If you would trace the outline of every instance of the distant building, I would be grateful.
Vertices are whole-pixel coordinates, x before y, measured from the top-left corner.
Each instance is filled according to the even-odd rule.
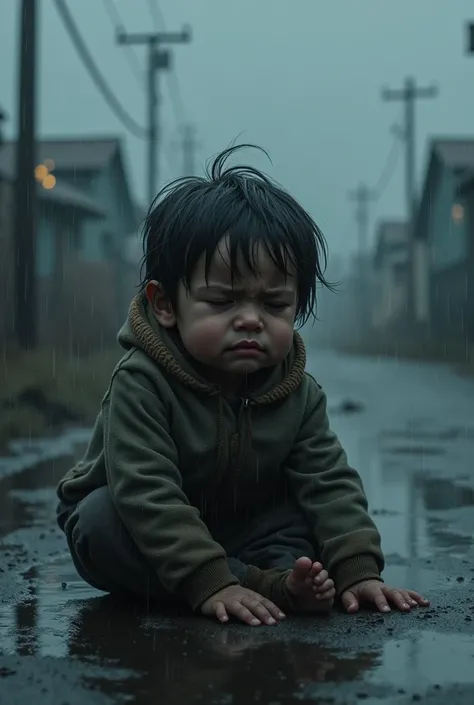
[[[429,146],[428,163],[415,225],[416,238],[424,245],[424,255],[417,272],[417,284],[421,298],[427,302],[426,320],[429,328],[434,335],[447,336],[464,336],[470,315],[468,289],[472,286],[471,235],[469,231],[466,214],[469,189],[465,185],[474,174],[474,138],[433,138]]]
[[[39,304],[38,313],[40,318],[39,333],[42,343],[51,338],[51,328],[57,324],[56,316],[58,312],[56,302],[64,303],[65,266],[75,258],[84,232],[90,223],[100,222],[105,216],[98,203],[92,198],[67,183],[58,182],[54,189],[46,189],[39,183],[37,188],[38,200],[36,247]],[[14,171],[9,160],[4,158],[3,150],[0,148],[0,338],[2,342],[13,342],[14,280],[14,208],[15,180]]]
[[[129,183],[121,140],[116,137],[72,137],[74,138],[46,139],[37,142],[38,164],[47,166],[58,183],[68,183],[99,203],[104,215],[103,219],[94,223],[89,223],[78,246],[79,253],[84,260],[92,264],[112,260],[123,274],[125,241],[128,236],[137,229],[137,213]],[[118,296],[122,316],[125,312],[127,304],[127,292],[123,291],[122,278],[119,274]],[[10,142],[3,145],[4,159],[14,166],[15,143]]]
[[[409,269],[408,234],[406,223],[398,220],[381,221],[376,231],[375,251],[373,261],[373,273],[374,271],[371,305],[372,325],[377,329],[396,326],[400,324],[406,319]]]
[[[49,202],[49,209],[41,208],[37,230],[38,274],[42,281],[48,279],[59,281],[58,271],[62,270],[63,290],[63,317],[56,317],[56,335],[71,329],[68,346],[93,347],[112,339],[124,317],[137,280],[137,266],[129,258],[129,237],[137,232],[141,216],[132,197],[120,138],[77,138],[48,139],[38,141],[36,174],[41,203]],[[0,165],[11,181],[15,170],[16,142],[6,142],[0,149]],[[63,212],[67,205],[69,220],[64,224]]]

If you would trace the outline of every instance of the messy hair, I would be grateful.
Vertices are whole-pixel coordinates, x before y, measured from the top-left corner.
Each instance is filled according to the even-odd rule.
[[[227,236],[232,278],[240,278],[238,262],[243,261],[253,274],[258,274],[258,246],[262,245],[279,270],[287,276],[292,269],[296,270],[297,290],[296,323],[303,325],[311,316],[315,317],[317,284],[333,289],[323,276],[327,261],[327,245],[322,233],[308,213],[279,185],[262,172],[249,166],[227,166],[227,161],[237,150],[255,145],[236,145],[221,152],[207,168],[204,177],[193,176],[177,179],[165,187],[157,196],[151,205],[143,226],[143,255],[140,286],[143,291],[149,281],[158,280],[172,306],[176,306],[178,285],[181,281],[189,293],[192,276],[199,260],[205,254],[205,274],[207,279],[212,258],[222,237]]]

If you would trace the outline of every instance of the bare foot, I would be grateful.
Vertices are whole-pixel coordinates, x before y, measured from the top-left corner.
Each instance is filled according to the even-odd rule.
[[[334,583],[328,576],[327,572],[319,562],[313,563],[310,558],[303,557],[296,560],[293,568],[286,581],[286,587],[295,600],[298,610],[306,612],[328,612],[333,607],[335,592]]]

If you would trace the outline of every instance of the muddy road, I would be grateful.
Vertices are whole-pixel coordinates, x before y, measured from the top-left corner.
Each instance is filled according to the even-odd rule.
[[[53,442],[16,445],[14,457],[0,459],[0,705],[104,705],[112,703],[191,705],[223,705],[321,703],[389,703],[472,704],[474,694],[474,379],[462,379],[445,367],[342,357],[324,352],[309,358],[309,367],[328,392],[332,420],[354,464],[362,473],[372,512],[381,530],[388,562],[385,580],[423,591],[433,601],[429,609],[383,616],[366,611],[352,617],[338,613],[322,618],[291,618],[279,627],[253,629],[237,625],[222,626],[180,613],[148,613],[138,606],[119,602],[82,584],[65,552],[65,540],[56,528],[54,486],[86,439],[85,433],[69,434]]]

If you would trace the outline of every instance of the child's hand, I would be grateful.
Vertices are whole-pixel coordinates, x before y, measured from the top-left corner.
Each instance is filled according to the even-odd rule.
[[[363,603],[375,604],[379,611],[383,612],[387,612],[391,610],[389,602],[402,611],[409,611],[412,607],[429,605],[429,601],[416,592],[411,590],[393,588],[377,580],[366,580],[358,583],[342,593],[341,598],[343,605],[348,613],[355,613]]]
[[[258,593],[238,585],[231,585],[219,591],[206,600],[201,607],[202,614],[209,617],[215,617],[222,622],[227,622],[230,616],[235,617],[243,622],[252,626],[257,626],[263,623],[271,626],[285,617],[284,613],[272,602]]]

